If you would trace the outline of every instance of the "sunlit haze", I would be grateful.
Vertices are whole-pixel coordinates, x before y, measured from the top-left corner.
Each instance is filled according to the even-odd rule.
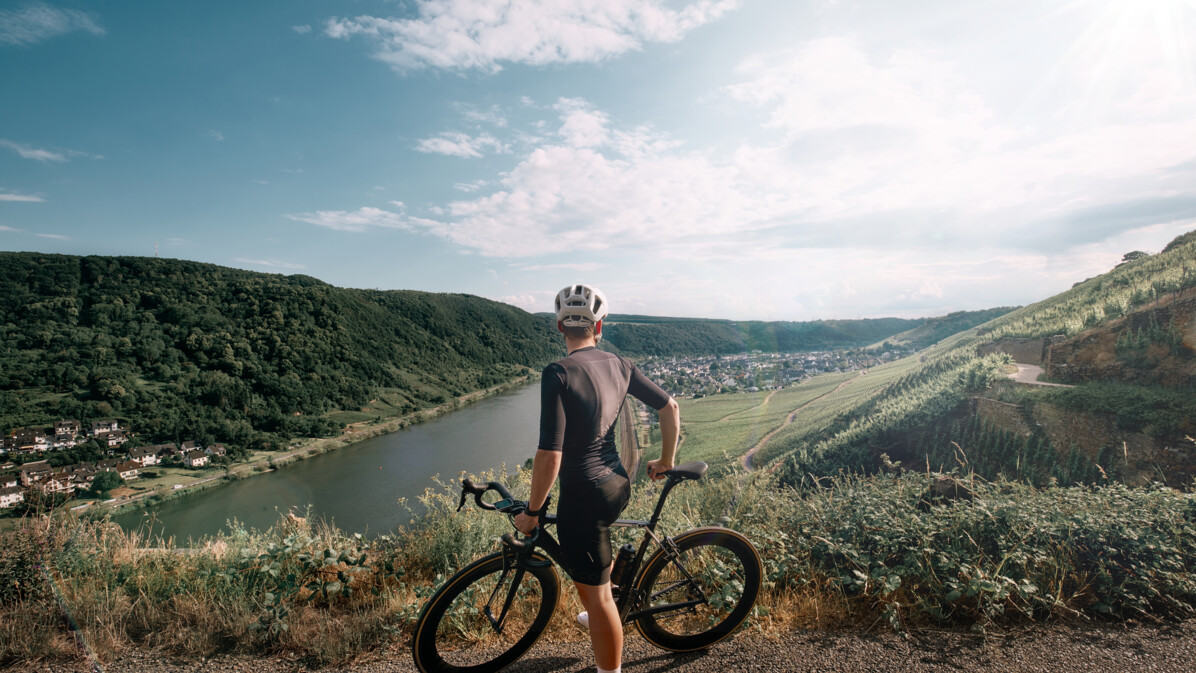
[[[1077,0],[1073,2],[822,0],[386,0],[166,2],[10,2],[0,7],[0,250],[176,257],[266,272],[307,274],[338,286],[470,293],[545,312],[556,289],[571,282],[601,286],[616,312],[742,319],[913,317],[1038,301],[1114,266],[1127,251],[1158,252],[1172,237],[1196,227],[1196,7],[1190,0]]]

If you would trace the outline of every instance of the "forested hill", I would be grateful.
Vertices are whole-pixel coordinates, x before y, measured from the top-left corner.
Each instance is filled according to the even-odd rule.
[[[622,353],[653,355],[680,354],[728,354],[756,350],[768,352],[790,352],[863,347],[898,333],[913,329],[923,324],[926,319],[905,319],[893,318],[791,322],[739,321],[704,319],[666,318],[611,314],[603,331],[605,341]]]
[[[513,307],[470,295],[341,289],[307,276],[265,274],[173,259],[5,253],[0,256],[0,430],[68,418],[87,420],[113,417],[127,421],[143,440],[166,441],[197,439],[245,444],[274,442],[289,435],[327,434],[338,425],[325,415],[333,410],[360,410],[381,394],[399,411],[416,410],[508,379],[528,367],[536,368],[561,355],[559,338],[551,322]]]

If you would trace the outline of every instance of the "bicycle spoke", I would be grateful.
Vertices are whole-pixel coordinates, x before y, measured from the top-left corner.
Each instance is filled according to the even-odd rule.
[[[681,651],[704,647],[727,636],[744,620],[756,598],[760,581],[759,557],[749,543],[737,533],[723,529],[710,528],[696,530],[679,537],[672,548],[676,553],[659,551],[650,562],[637,586],[644,598],[632,615],[641,631],[648,640],[661,647]]]
[[[496,572],[482,578],[462,591],[446,608],[435,635],[438,653],[451,666],[465,666],[490,659],[506,651],[527,634],[537,616],[543,597],[543,589],[538,579],[530,573],[506,573]],[[499,615],[494,616],[491,607],[502,609]]]

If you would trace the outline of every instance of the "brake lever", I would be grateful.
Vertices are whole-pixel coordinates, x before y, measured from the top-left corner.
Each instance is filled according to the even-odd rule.
[[[459,513],[464,506],[468,495],[468,492],[464,489],[462,489],[458,506],[455,510]]]

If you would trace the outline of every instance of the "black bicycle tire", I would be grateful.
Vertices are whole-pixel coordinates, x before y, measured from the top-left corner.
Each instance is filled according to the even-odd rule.
[[[423,673],[493,673],[501,670],[517,660],[532,647],[542,634],[556,608],[560,593],[560,577],[552,565],[528,568],[527,572],[538,579],[543,590],[542,599],[535,618],[525,634],[507,650],[491,660],[468,666],[460,666],[447,662],[440,654],[436,639],[440,622],[453,600],[477,581],[502,569],[502,552],[497,552],[475,561],[451,577],[433,596],[424,607],[415,625],[412,640],[412,651],[416,667]],[[547,561],[545,557],[536,552],[531,559],[538,562]]]
[[[704,546],[720,547],[729,551],[743,564],[744,578],[744,589],[739,601],[727,617],[706,631],[688,635],[679,635],[668,631],[657,619],[656,615],[645,615],[636,620],[637,628],[645,639],[659,648],[676,652],[686,652],[708,647],[726,638],[738,628],[748,616],[758,597],[763,575],[762,563],[758,552],[747,538],[733,530],[716,527],[704,527],[687,531],[673,538],[674,545],[682,552]],[[650,595],[651,588],[658,575],[671,564],[663,549],[658,549],[649,559],[636,585],[639,595],[646,597]]]

